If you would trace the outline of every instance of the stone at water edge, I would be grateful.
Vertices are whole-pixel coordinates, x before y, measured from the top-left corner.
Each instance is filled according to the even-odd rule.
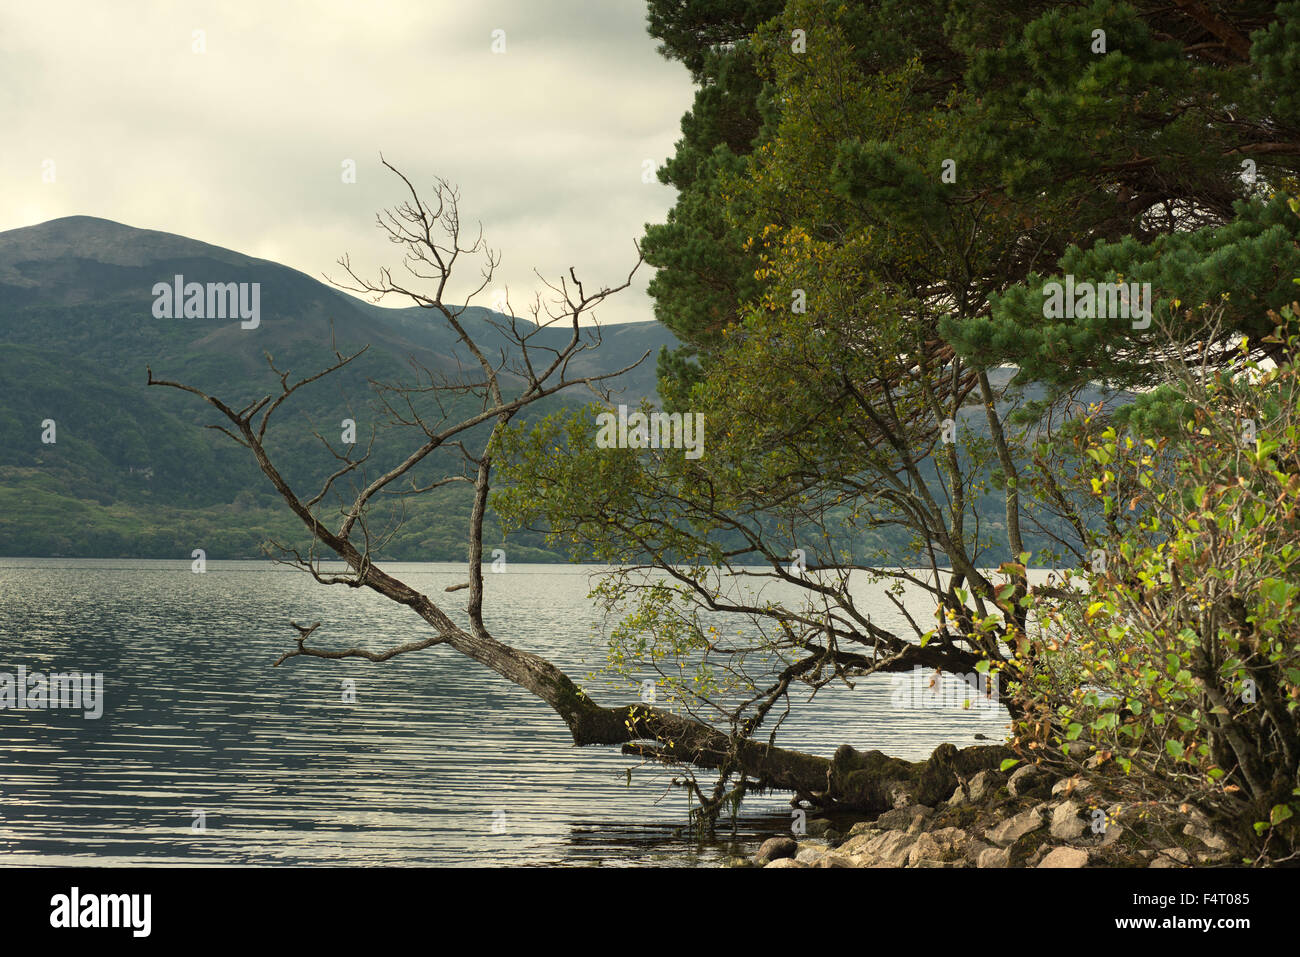
[[[756,859],[761,863],[765,863],[779,859],[793,857],[798,851],[798,844],[793,838],[777,836],[769,839],[760,846]]]
[[[784,857],[770,862],[765,865],[765,868],[805,868],[809,866],[790,857]]]
[[[805,864],[812,865],[819,859],[826,854],[827,850],[825,846],[812,843],[807,843],[800,846],[795,856],[795,860]]]
[[[901,830],[909,827],[918,815],[924,818],[933,814],[933,809],[924,805],[916,804],[903,808],[898,808],[885,812],[878,816],[874,823],[875,828],[893,830]]]
[[[819,838],[824,837],[831,828],[831,823],[828,819],[822,818],[814,818],[806,821],[806,836],[812,838]]]

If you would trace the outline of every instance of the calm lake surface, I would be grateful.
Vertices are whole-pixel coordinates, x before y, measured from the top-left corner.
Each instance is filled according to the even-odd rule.
[[[539,700],[444,646],[380,663],[295,658],[274,669],[271,663],[294,645],[289,620],[324,623],[317,643],[381,648],[425,636],[425,625],[412,613],[363,590],[318,585],[303,573],[262,562],[208,562],[205,574],[194,574],[188,561],[0,559],[0,672],[103,672],[104,710],[98,721],[73,710],[0,710],[0,865],[568,865],[713,866],[737,850],[726,841],[707,845],[677,833],[686,820],[686,794],[670,786],[667,773],[607,748],[575,748],[562,721]],[[636,700],[636,687],[588,676],[604,663],[603,615],[587,597],[599,568],[513,563],[504,574],[485,574],[487,623],[499,639],[554,660],[603,704]],[[1005,711],[894,707],[889,675],[828,689],[783,724],[777,743],[829,756],[842,743],[920,760],[945,740],[963,746],[1005,734]],[[464,607],[466,592],[443,595],[444,587],[465,581],[464,565],[388,563],[385,567],[450,610]],[[790,826],[789,795],[747,798],[736,839],[745,845]],[[901,625],[893,606],[864,584],[859,602],[882,624]],[[354,681],[356,702],[345,702],[344,679]]]

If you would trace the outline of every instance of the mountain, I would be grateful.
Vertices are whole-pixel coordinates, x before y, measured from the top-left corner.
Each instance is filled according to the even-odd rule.
[[[255,556],[263,539],[299,540],[299,532],[244,450],[207,426],[224,421],[196,397],[146,385],[146,366],[159,377],[188,383],[240,406],[278,389],[278,378],[267,364],[266,353],[295,379],[323,368],[332,358],[331,337],[344,352],[370,346],[355,363],[298,393],[268,433],[268,442],[297,488],[315,488],[336,462],[311,434],[311,426],[337,439],[343,418],[355,419],[360,444],[381,420],[366,381],[411,380],[411,362],[449,374],[472,361],[452,332],[420,307],[388,309],[364,302],[292,268],[184,237],[81,215],[0,233],[0,554],[187,558],[194,547],[214,558]],[[676,342],[663,326],[648,322],[603,326],[601,346],[570,365],[572,376],[612,371],[651,354],[639,368],[611,383],[627,403],[654,396],[656,354]],[[468,499],[464,486],[451,486],[419,499],[386,551],[391,557],[427,560],[462,559]],[[462,316],[468,330],[490,351],[507,343],[497,326],[509,320],[487,309],[471,308]],[[224,318],[166,318],[177,275],[183,277],[174,315],[183,313],[191,282],[203,286],[194,302]],[[409,450],[411,441],[380,430],[374,460],[379,467]],[[511,538],[512,558],[557,559],[535,535]],[[446,457],[427,462],[420,481],[447,474],[456,464]],[[563,329],[539,331],[537,345],[555,347],[569,338]],[[591,394],[574,389],[569,398],[539,405],[538,414],[562,401],[587,401]]]

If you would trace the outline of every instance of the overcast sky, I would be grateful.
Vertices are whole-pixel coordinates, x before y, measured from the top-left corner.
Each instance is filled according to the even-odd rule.
[[[614,285],[626,276],[645,222],[662,222],[675,194],[656,180],[643,183],[644,160],[658,165],[671,153],[693,94],[686,69],[662,59],[646,30],[643,0],[275,0],[178,3],[163,0],[45,0],[0,6],[0,230],[79,213],[171,232],[283,263],[320,278],[346,251],[360,270],[399,262],[374,223],[374,212],[399,200],[401,184],[377,162],[380,152],[422,187],[440,175],[462,187],[462,219],[483,222],[486,239],[504,255],[500,272],[518,312],[522,292],[536,288],[533,267],[552,277],[574,265],[585,284]],[[635,289],[604,307],[602,321],[651,319],[644,266]],[[343,162],[356,161],[357,183],[343,183]],[[492,52],[495,30],[504,31],[505,53]],[[46,161],[53,161],[54,183],[42,182]],[[207,52],[193,52],[198,30]]]

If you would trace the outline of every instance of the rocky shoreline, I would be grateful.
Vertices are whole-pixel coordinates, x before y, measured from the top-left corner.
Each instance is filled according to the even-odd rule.
[[[732,859],[731,866],[783,868],[830,867],[1006,868],[1150,867],[1229,866],[1236,863],[1223,836],[1213,833],[1195,811],[1108,803],[1098,788],[1082,777],[1059,778],[1038,766],[1026,765],[1007,773],[986,769],[959,783],[950,798],[933,806],[917,803],[896,807],[870,819],[838,815],[806,820],[805,834],[770,837],[748,857]]]

